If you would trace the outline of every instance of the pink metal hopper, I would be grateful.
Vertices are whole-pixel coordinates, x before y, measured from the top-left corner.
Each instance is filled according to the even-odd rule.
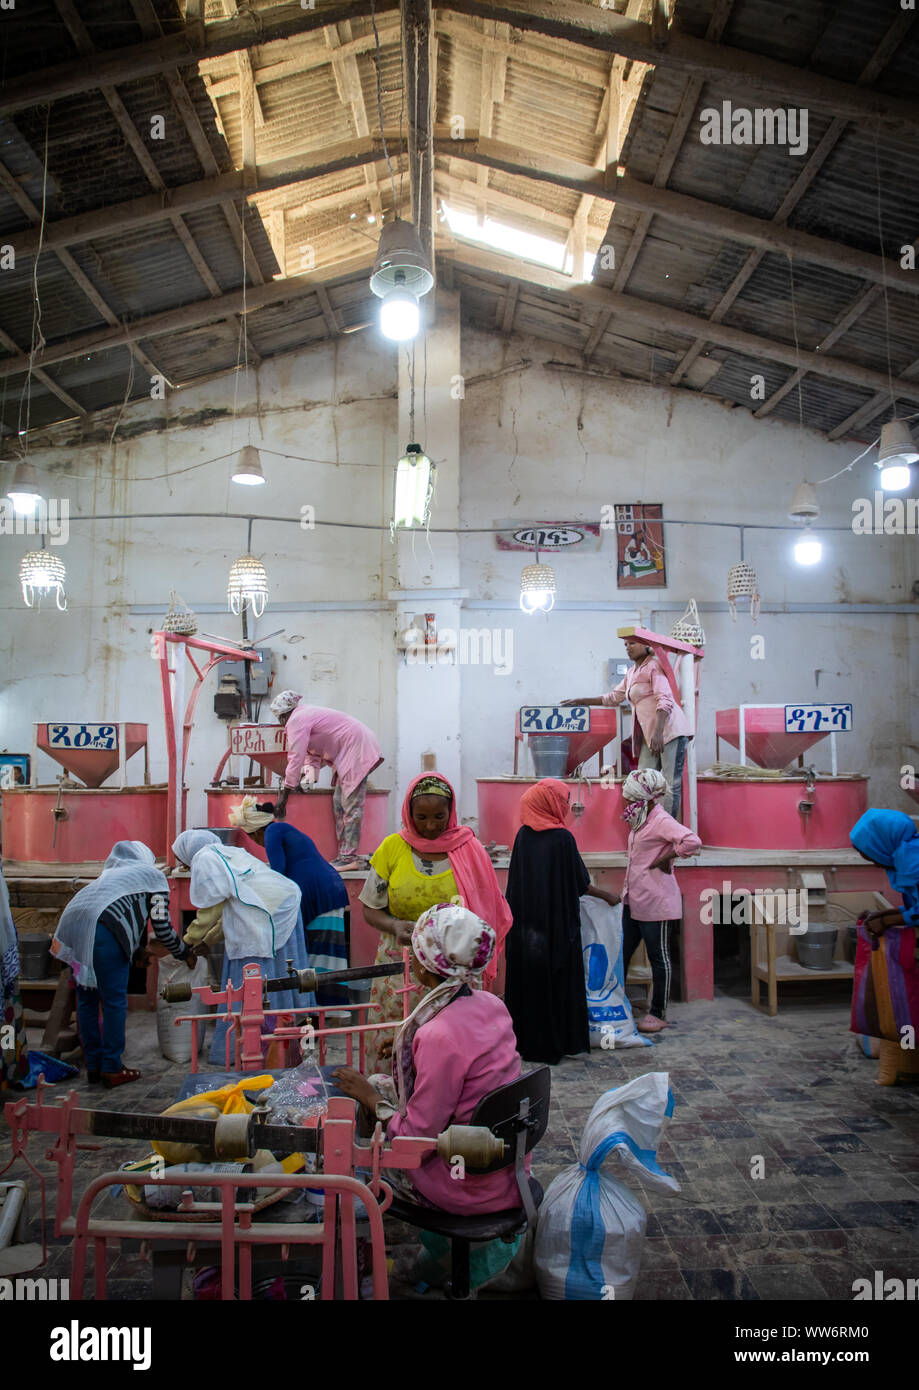
[[[590,709],[590,731],[585,733],[573,733],[569,735],[569,750],[566,776],[572,775],[577,767],[602,750],[608,744],[615,738],[617,726],[617,710],[613,707],[596,706]]]
[[[784,726],[784,707],[747,707],[744,712],[746,758],[758,766],[768,769],[782,769],[828,735],[832,731],[818,732],[786,733]],[[740,716],[738,708],[716,711],[716,739],[722,739],[732,747],[740,749]]]
[[[104,722],[85,724],[74,722],[38,723],[35,727],[35,746],[77,777],[89,788],[99,788],[120,765],[119,737],[123,737],[125,762],[147,744],[147,724]]]
[[[255,724],[237,724],[229,729],[229,753],[234,756],[250,758],[272,774],[283,775],[286,770],[288,756],[287,751],[286,730],[283,725]]]

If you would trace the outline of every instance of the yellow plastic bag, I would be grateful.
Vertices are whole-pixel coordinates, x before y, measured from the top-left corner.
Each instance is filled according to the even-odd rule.
[[[175,1103],[166,1109],[162,1114],[213,1120],[224,1114],[250,1114],[254,1107],[245,1097],[244,1091],[259,1092],[273,1085],[274,1079],[269,1073],[245,1078],[238,1082],[212,1091],[200,1093]],[[204,1150],[194,1143],[153,1142],[153,1149],[171,1165],[193,1162],[208,1162],[213,1156],[209,1149]]]

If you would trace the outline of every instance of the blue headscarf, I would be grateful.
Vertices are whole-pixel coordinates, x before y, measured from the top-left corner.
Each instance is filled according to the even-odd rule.
[[[919,833],[910,817],[901,811],[871,809],[862,816],[850,832],[851,842],[858,851],[886,868],[891,887],[905,897],[911,905],[919,899]]]

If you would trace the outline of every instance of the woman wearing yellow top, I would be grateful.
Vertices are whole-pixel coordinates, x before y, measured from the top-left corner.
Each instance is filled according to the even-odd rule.
[[[382,965],[401,958],[402,947],[409,944],[416,919],[431,907],[460,898],[464,905],[494,928],[497,939],[496,958],[484,976],[485,987],[497,993],[503,978],[503,942],[513,920],[487,854],[470,829],[457,824],[453,786],[440,774],[425,774],[412,781],[402,805],[402,830],[387,837],[372,856],[370,872],[360,896],[366,922],[382,934],[375,962]],[[376,979],[371,998],[380,1011],[372,1013],[367,1021],[402,1019],[403,1011],[402,980],[397,976]],[[392,1030],[386,1030],[377,1043],[377,1061],[391,1054]],[[418,1003],[418,994],[409,999],[409,1011]]]

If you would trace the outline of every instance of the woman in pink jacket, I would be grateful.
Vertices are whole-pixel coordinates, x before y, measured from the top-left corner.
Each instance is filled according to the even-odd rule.
[[[626,977],[630,960],[642,939],[645,944],[652,973],[652,999],[649,1011],[637,1025],[640,1032],[653,1033],[663,1029],[670,990],[671,971],[668,940],[670,923],[682,917],[681,895],[672,870],[672,860],[696,855],[701,848],[701,839],[665,811],[661,803],[667,792],[667,783],[660,771],[646,768],[630,773],[623,784],[624,811],[623,818],[629,826],[628,861],[622,894],[623,910],[623,972]]]
[[[289,793],[303,782],[314,785],[322,764],[334,767],[333,808],[339,852],[332,865],[339,871],[353,869],[360,864],[358,851],[369,775],[383,760],[380,748],[371,730],[354,718],[336,710],[306,704],[298,693],[286,689],[272,700],[269,708],[286,727],[288,758],[284,784],[278,799],[274,818],[284,820]]]
[[[688,722],[651,647],[631,636],[625,638],[626,653],[633,664],[619,684],[606,695],[575,700],[564,700],[563,705],[592,705],[617,706],[627,701],[633,708],[632,748],[641,768],[650,767],[662,771],[669,786],[663,809],[679,820],[681,810],[682,776],[687,744],[690,734]]]

